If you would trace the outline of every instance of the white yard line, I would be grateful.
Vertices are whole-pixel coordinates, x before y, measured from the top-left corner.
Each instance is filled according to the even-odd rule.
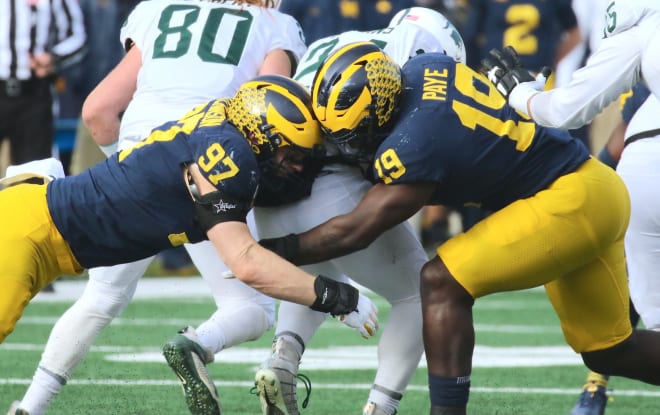
[[[472,386],[470,391],[475,393],[528,394],[565,395],[576,395],[582,390],[578,388],[535,388],[501,387],[493,388]],[[177,386],[180,382],[173,380],[151,380],[147,379],[139,380],[104,379],[95,380],[85,379],[72,379],[66,385],[89,386],[109,385],[116,386],[169,386]],[[352,390],[367,390],[371,388],[371,384],[349,383],[326,383],[314,382],[313,387],[317,389]],[[632,390],[616,389],[611,393],[616,396],[651,397],[660,397],[660,391]],[[215,385],[221,388],[233,387],[242,388],[250,388],[254,386],[254,381],[214,381]],[[10,378],[0,378],[0,385],[29,385],[32,379]],[[407,391],[428,393],[428,385],[409,385]]]

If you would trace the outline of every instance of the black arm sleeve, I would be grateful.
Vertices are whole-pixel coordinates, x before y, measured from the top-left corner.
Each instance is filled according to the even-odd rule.
[[[297,234],[290,234],[282,237],[272,238],[265,238],[260,240],[259,244],[275,253],[286,260],[295,264],[295,260],[299,251],[299,238]]]
[[[237,221],[245,223],[247,214],[251,207],[249,202],[239,200],[223,194],[218,191],[214,191],[204,195],[196,197],[195,202],[195,224],[205,233],[216,224],[224,222]]]

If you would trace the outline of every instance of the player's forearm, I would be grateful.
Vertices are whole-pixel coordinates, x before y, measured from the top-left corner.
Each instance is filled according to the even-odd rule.
[[[361,234],[356,227],[343,226],[341,217],[337,217],[302,234],[292,234],[276,238],[261,239],[260,244],[296,265],[303,265],[321,262],[349,254],[358,250],[363,249],[374,239]]]
[[[316,299],[313,288],[314,284],[314,276],[307,273],[259,245],[255,243],[249,246],[240,257],[235,260],[230,266],[236,276],[244,282],[263,293],[274,298],[310,306]]]
[[[608,105],[619,97],[621,93],[630,89],[639,80],[639,61],[641,57],[639,46],[632,42],[639,40],[633,33],[603,40],[599,49],[590,57],[585,66],[574,73],[569,83],[562,87],[558,88],[535,95],[528,102],[529,114],[538,124],[548,127],[567,129],[577,128],[589,122]]]

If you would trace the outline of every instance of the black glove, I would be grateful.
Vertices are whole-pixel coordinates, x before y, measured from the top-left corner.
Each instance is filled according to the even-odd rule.
[[[493,49],[489,52],[489,56],[483,59],[481,62],[480,72],[485,75],[503,96],[508,99],[509,95],[515,86],[523,82],[535,81],[535,79],[527,69],[523,68],[514,47],[508,46],[501,50]]]
[[[336,281],[324,276],[320,275],[315,279],[314,286],[315,292],[317,297],[314,303],[309,307],[313,310],[328,313],[334,316],[341,315],[345,315],[357,310],[359,295],[359,291],[354,287],[348,284]]]

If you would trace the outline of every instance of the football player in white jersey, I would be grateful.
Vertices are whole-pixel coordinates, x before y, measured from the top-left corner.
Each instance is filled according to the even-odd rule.
[[[127,51],[125,57],[88,97],[83,108],[83,118],[94,138],[109,156],[118,148],[123,149],[148,136],[152,128],[170,120],[178,119],[196,105],[215,98],[233,96],[240,85],[256,75],[274,73],[290,76],[306,47],[299,26],[293,18],[276,10],[273,0],[225,2],[169,0],[143,2],[137,5],[121,29],[120,38]],[[89,273],[89,281],[83,294],[55,324],[32,382],[20,403],[13,405],[16,414],[42,415],[54,397],[60,391],[84,357],[102,329],[121,313],[133,297],[139,277],[143,275],[153,257],[130,264],[92,269]],[[215,352],[239,343],[257,338],[274,324],[274,307],[273,300],[235,279],[227,279],[220,277],[227,268],[220,260],[211,243],[205,242],[186,246],[196,266],[209,285],[217,305],[217,311],[195,331],[191,328],[180,336],[196,338],[205,351],[205,363],[211,361]],[[213,387],[214,399],[210,408],[190,408],[193,413],[219,413],[217,395]]]
[[[403,223],[384,234],[365,249],[353,254],[321,263],[302,267],[308,271],[321,270],[332,275],[345,274],[385,298],[391,306],[388,324],[384,327],[378,346],[378,370],[366,404],[363,410],[364,414],[394,414],[411,377],[418,366],[423,351],[421,307],[419,289],[419,277],[421,268],[428,258],[409,223]],[[465,62],[465,51],[462,39],[457,30],[442,14],[427,8],[415,7],[403,10],[393,17],[389,27],[367,32],[351,31],[317,40],[311,44],[301,60],[294,78],[310,89],[316,70],[330,53],[350,43],[358,41],[371,41],[379,46],[401,65],[412,56],[426,52],[443,52],[458,61]],[[313,183],[310,196],[298,202],[270,208],[254,207],[255,218],[259,235],[267,238],[289,233],[302,232],[335,216],[351,211],[372,184],[364,178],[360,168],[343,164],[332,164],[325,166]],[[326,315],[305,310],[290,302],[281,302],[272,354],[257,373],[255,379],[264,415],[298,415],[296,381],[300,360],[305,348]]]
[[[489,78],[508,99],[510,105],[520,112],[529,116],[538,124],[549,127],[568,129],[578,128],[590,121],[609,104],[631,88],[641,79],[645,82],[655,96],[660,97],[660,3],[656,0],[630,0],[626,1],[610,1],[607,6],[602,40],[597,50],[591,54],[585,66],[574,73],[570,82],[558,88],[543,92],[545,80],[541,79],[521,82],[521,78],[508,71],[502,61],[489,71]],[[514,76],[506,76],[507,72]]]

